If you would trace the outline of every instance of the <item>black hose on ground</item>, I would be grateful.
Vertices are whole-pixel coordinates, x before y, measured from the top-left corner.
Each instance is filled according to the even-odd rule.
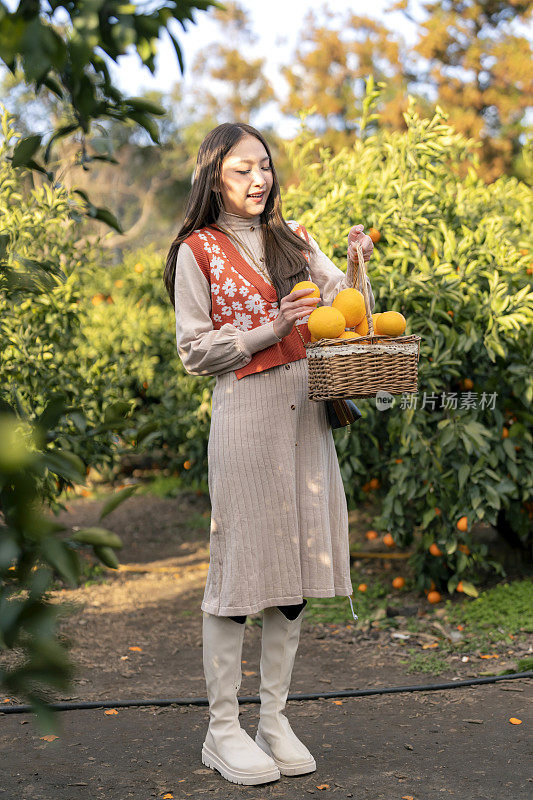
[[[354,697],[404,692],[453,689],[463,686],[469,686],[523,678],[533,678],[533,670],[524,672],[438,683],[409,686],[398,686],[376,689],[349,690],[333,692],[307,693],[288,695],[287,700],[307,700]],[[208,706],[208,699],[201,697],[189,698],[141,700],[78,702],[63,702],[47,704],[49,709],[60,711],[66,711],[82,709],[107,708],[117,708],[151,706],[187,705]],[[0,707],[0,714],[19,713],[30,713],[34,711],[31,705],[17,705]],[[260,696],[243,696],[238,698],[239,704],[250,703],[260,703]]]

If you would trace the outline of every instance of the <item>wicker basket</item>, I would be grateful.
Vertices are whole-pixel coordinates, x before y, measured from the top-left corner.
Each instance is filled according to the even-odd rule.
[[[364,297],[369,334],[356,339],[335,339],[325,338],[315,343],[305,343],[308,368],[308,396],[310,400],[320,401],[341,398],[362,398],[375,397],[378,391],[385,391],[392,395],[418,392],[418,367],[421,337],[417,335],[404,335],[396,337],[375,335],[369,301],[363,252],[360,243],[356,242],[358,265],[353,264],[353,288],[359,288]]]

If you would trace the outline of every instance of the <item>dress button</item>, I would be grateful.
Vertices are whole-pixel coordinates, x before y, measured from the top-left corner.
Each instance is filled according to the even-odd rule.
[[[286,364],[285,367],[285,369],[289,370],[290,369],[290,365],[288,364]]]
[[[252,231],[254,231],[254,226],[252,226],[250,227],[250,231],[254,232]]]
[[[291,409],[294,410],[295,410],[295,405],[291,405]]]

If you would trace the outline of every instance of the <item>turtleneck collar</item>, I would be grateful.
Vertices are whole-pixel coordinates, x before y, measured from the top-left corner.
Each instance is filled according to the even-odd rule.
[[[261,223],[261,215],[259,214],[249,217],[243,217],[239,215],[228,212],[223,208],[216,221],[221,226],[228,229],[236,231],[241,231],[248,230],[252,227],[260,227]]]

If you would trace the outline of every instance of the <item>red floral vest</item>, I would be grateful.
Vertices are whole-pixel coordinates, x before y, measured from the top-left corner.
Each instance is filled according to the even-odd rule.
[[[279,313],[276,291],[240,254],[229,238],[217,228],[207,226],[191,233],[184,241],[191,249],[211,288],[211,317],[215,331],[228,322],[241,330],[246,331],[276,319]],[[250,363],[234,371],[238,379],[250,374],[259,372],[306,357],[305,348],[296,329],[296,324],[305,342],[309,342],[311,337],[307,324],[308,316],[297,321],[290,333],[278,342],[253,354]],[[295,233],[308,241],[307,232],[303,225],[291,220],[286,223]],[[303,253],[308,262],[310,253]]]

